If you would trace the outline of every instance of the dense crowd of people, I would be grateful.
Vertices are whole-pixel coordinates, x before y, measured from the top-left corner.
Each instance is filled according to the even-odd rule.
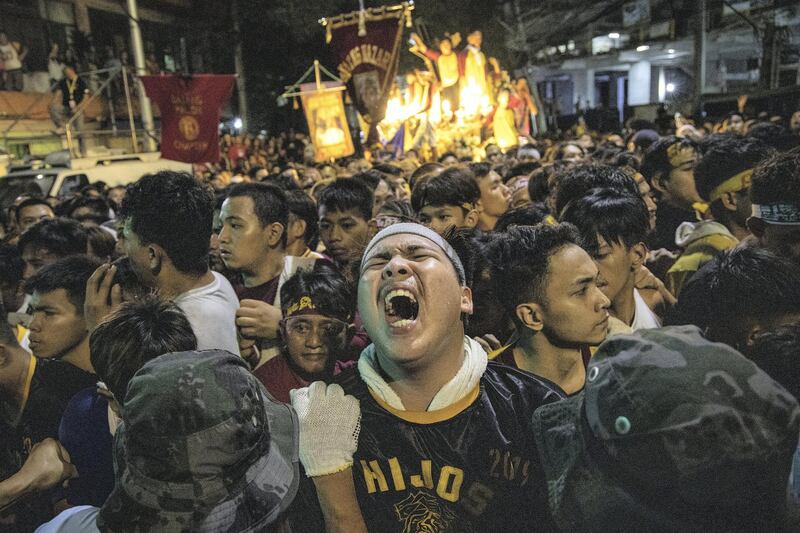
[[[314,147],[303,134],[222,135],[222,162],[197,168],[194,175],[162,171],[120,188],[94,182],[69,198],[20,197],[4,216],[0,263],[3,317],[0,336],[0,529],[12,531],[700,531],[796,531],[800,526],[800,366],[800,116],[750,118],[734,113],[717,123],[660,127],[640,120],[613,134],[580,130],[503,151],[490,143],[478,153],[397,154],[378,145],[348,160],[314,163]]]

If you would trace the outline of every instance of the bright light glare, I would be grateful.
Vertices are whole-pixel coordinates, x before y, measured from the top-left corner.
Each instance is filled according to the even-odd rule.
[[[667,83],[666,86],[666,91],[670,93],[674,92],[676,87],[674,83]]]
[[[647,45],[641,45],[636,48],[637,53],[638,52],[643,52],[649,50],[650,47]]]
[[[234,119],[233,124],[234,128],[237,129],[237,130],[242,128],[243,124],[242,119],[238,117]]]
[[[612,39],[619,39],[620,37],[620,33],[616,32],[612,32],[608,34],[608,37]]]

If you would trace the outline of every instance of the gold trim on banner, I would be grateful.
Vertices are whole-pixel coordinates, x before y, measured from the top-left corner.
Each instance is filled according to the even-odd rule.
[[[413,0],[398,5],[369,8],[363,11],[356,11],[327,18],[321,18],[318,22],[326,28],[326,42],[330,42],[331,38],[330,34],[331,30],[346,26],[357,24],[362,17],[367,21],[376,21],[394,18],[404,19],[407,27],[411,26],[410,12],[415,8]]]

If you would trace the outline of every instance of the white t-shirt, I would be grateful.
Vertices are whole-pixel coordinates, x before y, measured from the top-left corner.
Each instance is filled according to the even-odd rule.
[[[660,320],[652,311],[641,296],[638,290],[634,288],[635,312],[631,327],[633,331],[644,329],[649,329],[660,328],[661,326]]]
[[[239,355],[235,318],[239,303],[236,295],[229,281],[218,273],[212,271],[215,280],[205,286],[185,292],[174,299],[174,303],[184,311],[198,340],[198,350],[215,349],[223,349]]]

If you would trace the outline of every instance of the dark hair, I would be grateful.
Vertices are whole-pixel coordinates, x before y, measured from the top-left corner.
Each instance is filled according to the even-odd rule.
[[[758,334],[755,338],[748,355],[756,364],[796,398],[800,399],[800,372],[798,372],[798,363],[800,363],[800,321],[776,327]]]
[[[329,185],[324,190],[320,195],[318,201],[318,208],[324,207],[329,211],[344,212],[353,209],[357,210],[360,215],[364,220],[368,221],[372,218],[373,200],[373,192],[364,182],[348,178],[337,178]]]
[[[735,175],[755,167],[758,163],[772,155],[774,151],[767,145],[757,139],[752,139],[736,137],[722,137],[714,140],[705,151],[694,169],[694,174],[697,191],[704,200],[709,201],[710,192],[716,187]]]
[[[352,179],[362,182],[368,186],[373,192],[385,178],[385,174],[373,168],[366,171],[355,174]]]
[[[662,181],[668,181],[670,173],[673,169],[668,152],[669,148],[677,143],[682,147],[690,147],[698,151],[698,146],[695,142],[688,138],[683,138],[672,135],[661,138],[657,141],[648,149],[643,158],[639,170],[651,186],[654,180],[658,179]]]
[[[140,279],[133,268],[129,257],[123,256],[112,262],[116,269],[116,273],[112,282],[121,286],[123,296],[127,294],[135,299],[138,299],[146,295],[151,293],[151,289],[142,284]]]
[[[7,285],[16,286],[23,279],[24,263],[21,257],[20,251],[18,247],[5,243],[0,244],[0,285]],[[4,321],[4,316],[0,316],[0,321]]]
[[[430,205],[439,207],[449,205],[463,207],[464,204],[475,204],[480,198],[480,190],[469,168],[462,166],[454,166],[446,169],[441,173],[417,184],[412,192],[411,201],[412,206],[418,214],[423,207]]]
[[[542,224],[535,226],[521,226],[510,228],[498,236],[490,246],[491,274],[496,294],[508,314],[517,323],[515,308],[521,303],[532,302],[546,303],[544,294],[549,272],[550,257],[569,244],[580,245],[580,237],[575,227],[569,224],[546,225]]]
[[[445,233],[444,237],[456,252],[462,263],[465,273],[465,283],[472,290],[473,302],[473,311],[471,315],[461,314],[465,329],[465,334],[471,337],[492,334],[499,339],[507,339],[513,332],[513,325],[495,293],[491,277],[490,258],[492,251],[491,244],[499,235],[493,232],[484,233],[476,228],[451,228]]]
[[[402,174],[403,172],[402,168],[398,167],[398,166],[386,163],[380,163],[373,166],[373,170],[378,171],[386,175],[397,176]]]
[[[509,169],[504,179],[504,182],[508,182],[515,177],[520,176],[528,176],[535,170],[541,167],[540,163],[533,161],[518,164]]]
[[[335,318],[347,323],[351,321],[355,307],[355,295],[351,286],[337,270],[320,262],[311,270],[299,270],[283,284],[280,291],[281,303],[281,310],[285,317],[288,307],[299,302],[302,297],[311,296],[314,305],[319,313]]]
[[[509,210],[499,217],[494,228],[494,232],[503,232],[512,227],[517,226],[533,226],[543,222],[549,214],[547,208],[542,204],[533,203],[524,206]]]
[[[682,290],[678,302],[666,320],[669,325],[692,324],[704,329],[711,340],[726,342],[734,346],[742,343],[746,332],[742,330],[749,321],[767,319],[793,313],[800,313],[800,270],[792,261],[777,256],[766,250],[752,247],[741,247],[722,252],[696,272]]]
[[[389,200],[383,204],[379,210],[379,214],[398,217],[404,222],[416,222],[416,217],[412,206],[408,201],[398,200]]]
[[[189,322],[182,310],[173,303],[160,300],[154,296],[133,302],[126,302],[110,317],[101,323],[92,331],[89,341],[91,363],[98,375],[104,382],[120,404],[123,404],[129,382],[136,372],[147,362],[163,354],[195,350],[197,346],[197,340]]]
[[[65,215],[80,222],[87,221],[91,221],[97,224],[102,224],[110,219],[109,212],[110,207],[107,201],[103,197],[81,196],[76,196],[70,201],[69,205],[64,207],[67,209]],[[82,208],[89,208],[89,213],[83,215],[79,218],[74,216],[75,211]]]
[[[75,255],[63,258],[44,267],[25,281],[25,289],[27,293],[32,294],[36,292],[43,294],[52,292],[61,289],[65,290],[70,301],[76,309],[76,314],[82,316],[86,291],[86,285],[90,277],[100,265],[101,261],[87,255]]]
[[[753,203],[760,204],[786,203],[800,207],[800,148],[796,148],[788,152],[776,154],[764,161],[755,168],[752,178],[750,197]]]
[[[16,335],[12,327],[5,318],[7,313],[5,307],[0,303],[0,327],[0,344],[4,345],[17,346],[19,345]]]
[[[597,257],[599,250],[598,234],[610,245],[617,243],[622,244],[627,248],[641,242],[645,242],[649,229],[649,215],[645,204],[640,196],[609,188],[593,189],[585,196],[574,200],[567,204],[561,214],[560,221],[571,223],[577,227],[587,249],[592,256]]]
[[[633,177],[620,168],[607,165],[595,164],[583,164],[574,167],[561,175],[558,183],[556,199],[556,216],[560,215],[567,204],[588,194],[593,188],[613,188],[620,192],[626,192],[638,196],[640,191]]]
[[[544,202],[546,198],[550,195],[550,190],[549,179],[556,171],[555,165],[548,165],[535,170],[530,174],[528,184],[529,197],[535,202]]]
[[[204,274],[208,269],[208,251],[212,228],[214,205],[214,196],[210,189],[196,181],[190,174],[170,171],[162,171],[146,175],[128,187],[120,209],[122,218],[130,219],[131,228],[143,244],[156,244],[162,247],[171,261],[179,271],[192,274]]]
[[[282,245],[286,245],[286,228],[288,224],[288,216],[287,197],[285,192],[273,184],[261,182],[263,183],[241,183],[233,186],[228,193],[228,198],[241,197],[246,197],[251,199],[254,205],[254,211],[262,227],[276,222],[282,224],[284,228],[281,238]]]
[[[438,161],[440,163],[449,157],[453,157],[457,159],[458,159],[457,155],[454,152],[450,151],[446,151],[439,156]]]
[[[18,247],[22,254],[27,246],[36,249],[43,249],[59,257],[66,257],[71,255],[87,253],[87,231],[75,220],[63,218],[41,220],[27,229],[20,237]]]
[[[797,147],[800,141],[797,136],[792,134],[785,126],[768,122],[764,122],[753,125],[749,129],[745,137],[759,140],[773,148],[780,151],[786,151],[791,149]]]
[[[27,198],[18,204],[14,209],[15,218],[18,224],[20,221],[20,212],[24,209],[31,206],[40,205],[46,206],[51,212],[54,212],[52,206],[46,201],[42,198]]]
[[[282,171],[278,174],[269,174],[260,181],[260,183],[269,184],[274,186],[284,191],[293,190],[297,190],[298,188],[291,171],[297,171],[291,167],[287,169]]]
[[[445,169],[446,167],[440,163],[430,162],[421,165],[410,174],[409,181],[409,186],[413,189],[418,181],[423,178],[432,175],[439,173]]]
[[[482,162],[477,162],[475,163],[468,163],[467,166],[472,173],[475,180],[480,180],[487,176],[493,170],[492,166],[488,163]]]
[[[313,200],[304,192],[299,190],[286,191],[286,203],[289,213],[306,222],[306,229],[304,235],[304,240],[307,246],[313,250],[317,247],[319,234],[318,225],[317,207]]]
[[[610,165],[620,167],[629,167],[635,171],[639,171],[641,164],[640,158],[634,154],[620,150],[619,152],[609,157],[603,162]]]
[[[106,261],[112,259],[115,253],[116,241],[113,235],[101,227],[87,227],[88,243],[87,252],[99,259]]]

